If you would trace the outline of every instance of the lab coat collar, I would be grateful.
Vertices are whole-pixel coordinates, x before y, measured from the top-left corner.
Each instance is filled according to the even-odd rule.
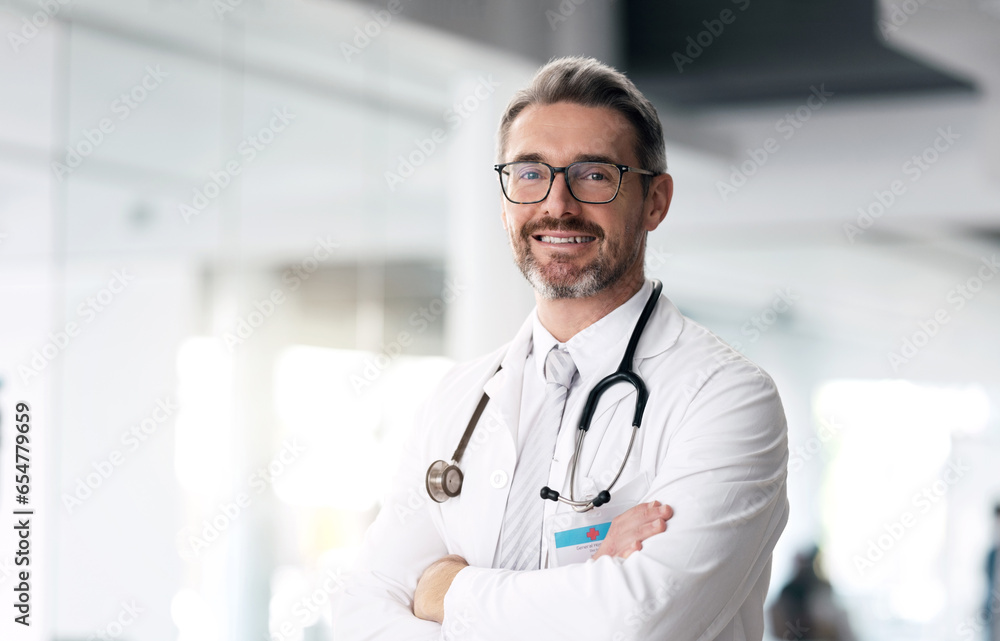
[[[517,433],[525,360],[531,345],[532,313],[524,322],[512,341],[508,345],[499,365],[500,369],[487,381],[483,388],[493,403],[489,404],[496,410],[495,417],[505,423],[515,443],[517,442]]]
[[[586,382],[595,382],[616,370],[640,315],[653,289],[652,282],[647,279],[639,291],[623,304],[572,337],[565,344],[580,372],[582,380]],[[636,350],[636,361],[653,357],[669,348],[678,338],[682,323],[679,312],[662,293],[646,327],[651,331],[644,331]],[[537,310],[532,313],[533,335],[536,342],[542,337],[542,350],[535,350],[534,365],[543,379],[544,356],[556,341],[537,319]]]
[[[627,301],[569,339],[565,345],[577,365],[583,381],[595,381],[609,374],[617,367],[617,362],[609,368],[607,360],[616,358],[619,362],[624,352],[628,339],[652,289],[651,283],[647,280],[641,288]]]
[[[581,367],[582,385],[589,391],[602,379],[617,370],[637,321],[652,291],[652,282],[647,280],[638,293],[621,306],[591,326],[570,339],[567,345],[569,351],[591,350],[598,355],[589,359],[581,358],[582,362],[591,362],[590,367]],[[641,375],[642,361],[659,355],[676,343],[683,325],[683,319],[680,313],[667,297],[661,294],[637,346],[632,368]],[[594,420],[634,390],[630,385],[614,385],[603,394],[595,412]],[[582,411],[582,397],[571,411],[574,422]],[[602,340],[591,340],[598,336]]]

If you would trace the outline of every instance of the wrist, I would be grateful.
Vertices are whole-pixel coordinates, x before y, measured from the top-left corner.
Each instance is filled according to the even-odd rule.
[[[457,574],[469,564],[462,557],[455,555],[449,555],[430,565],[423,573],[418,581],[414,599],[414,614],[419,618],[442,623],[444,618],[444,600]]]

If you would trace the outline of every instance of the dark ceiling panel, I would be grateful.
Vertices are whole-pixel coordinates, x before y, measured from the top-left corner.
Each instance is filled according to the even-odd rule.
[[[814,86],[843,95],[864,95],[924,91],[972,91],[972,84],[944,73],[886,47],[876,25],[876,8],[872,0],[626,0],[623,9],[623,40],[627,72],[642,89],[661,101],[681,106],[693,106],[804,98]]]

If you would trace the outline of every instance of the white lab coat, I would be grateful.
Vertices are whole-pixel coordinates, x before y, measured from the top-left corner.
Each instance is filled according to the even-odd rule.
[[[509,346],[452,370],[420,413],[398,475],[380,513],[365,537],[358,568],[334,609],[335,640],[491,639],[524,641],[562,639],[611,641],[637,639],[745,641],[761,639],[772,550],[787,520],[786,477],[787,454],[786,423],[780,400],[770,377],[702,327],[682,316],[668,299],[661,296],[638,347],[634,366],[649,387],[649,400],[636,444],[617,488],[626,488],[632,503],[658,500],[676,511],[665,532],[650,538],[630,559],[609,558],[525,573],[493,569],[516,453],[515,443],[523,374],[532,325],[530,316]],[[619,468],[631,430],[634,392],[628,385],[616,385],[602,396],[586,439],[578,469],[577,496],[603,490]],[[445,622],[441,625],[414,618],[411,599],[420,574],[430,563],[448,554],[459,554],[473,566],[460,571],[445,599]],[[424,477],[431,462],[451,456],[484,389],[491,399],[460,465],[465,477],[461,495],[441,505],[428,499]],[[565,493],[576,428],[561,429],[548,485]],[[615,370],[625,349],[627,334],[608,353],[602,376]],[[585,394],[565,410],[575,427]],[[546,515],[570,508],[547,501]]]

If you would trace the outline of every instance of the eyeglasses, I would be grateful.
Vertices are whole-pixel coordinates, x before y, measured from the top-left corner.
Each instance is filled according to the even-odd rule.
[[[656,176],[655,172],[630,167],[625,165],[603,162],[576,162],[564,167],[553,167],[543,162],[520,161],[494,165],[494,169],[498,172],[503,193],[510,202],[517,204],[532,204],[544,201],[550,193],[551,187],[557,173],[563,173],[570,193],[579,202],[590,204],[603,204],[611,202],[619,192],[624,172],[631,172],[643,175]]]

